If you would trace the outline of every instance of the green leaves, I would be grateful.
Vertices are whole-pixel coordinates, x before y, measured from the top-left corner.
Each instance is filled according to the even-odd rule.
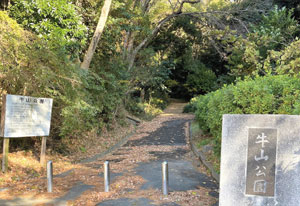
[[[74,58],[79,55],[86,42],[86,38],[87,28],[82,22],[81,18],[76,11],[76,7],[67,0],[57,0],[53,1],[41,0],[15,0],[13,6],[10,7],[10,16],[17,20],[17,22],[26,28],[32,31],[41,37],[49,42],[51,42],[50,46],[55,49],[63,50]]]
[[[247,34],[247,38],[238,38],[233,47],[234,48],[230,48],[231,54],[228,61],[228,67],[231,71],[233,75],[238,77],[249,76],[253,77],[257,76],[263,76],[267,74],[277,74],[282,72],[276,71],[279,68],[274,68],[273,62],[269,62],[273,54],[284,49],[295,40],[296,35],[299,30],[298,22],[292,17],[292,10],[288,10],[285,8],[280,9],[276,6],[269,14],[262,17],[262,21],[256,25],[252,25],[252,33]]]
[[[300,79],[294,77],[290,77],[286,75],[279,76],[273,76],[259,77],[253,80],[249,79],[239,82],[235,85],[230,85],[216,91],[203,96],[196,97],[197,105],[196,118],[198,121],[200,126],[203,131],[212,135],[215,142],[215,150],[219,155],[221,144],[222,114],[300,114]]]
[[[282,50],[278,52],[274,51],[271,51],[269,57],[266,59],[265,64],[265,69],[273,73],[271,74],[288,74],[292,76],[299,76],[300,68],[300,53],[299,49],[300,45],[300,40],[296,40],[296,41],[292,43],[288,46]]]
[[[25,30],[12,19],[4,12],[0,11],[0,94],[7,93],[12,94],[53,98],[53,104],[51,130],[51,137],[55,144],[63,144],[61,140],[64,139],[64,142],[71,142],[75,138],[83,138],[88,135],[96,135],[102,131],[105,126],[109,125],[117,119],[117,115],[121,120],[122,102],[127,86],[120,82],[121,77],[120,73],[124,70],[124,66],[116,60],[108,66],[98,65],[94,67],[98,69],[88,71],[80,70],[77,65],[71,62],[66,53],[59,50],[50,49],[47,41],[43,38],[39,38],[34,34]]]
[[[185,67],[189,72],[185,86],[189,92],[192,97],[196,94],[203,94],[212,91],[217,87],[216,82],[217,78],[215,74],[211,69],[207,68],[204,64],[199,61],[190,61]]]

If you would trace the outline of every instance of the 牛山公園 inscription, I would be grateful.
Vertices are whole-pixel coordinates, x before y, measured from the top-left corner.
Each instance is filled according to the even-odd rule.
[[[246,181],[246,195],[251,195],[266,196],[273,197],[274,195],[275,176],[276,160],[277,136],[277,129],[271,128],[248,128],[248,151],[247,158]]]

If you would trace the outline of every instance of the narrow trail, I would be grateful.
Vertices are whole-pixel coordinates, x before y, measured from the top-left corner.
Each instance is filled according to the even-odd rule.
[[[217,185],[213,180],[202,172],[199,163],[190,150],[187,137],[188,133],[187,123],[192,119],[194,115],[182,114],[184,103],[172,103],[162,114],[154,119],[150,122],[146,122],[138,128],[137,133],[131,137],[129,141],[116,152],[99,161],[109,160],[112,165],[113,182],[112,187],[114,191],[115,187],[119,191],[99,203],[96,206],[126,205],[130,206],[137,205],[146,206],[150,205],[171,206],[175,206],[179,205],[184,206],[211,206],[216,203],[217,191]],[[161,163],[166,160],[169,162],[169,185],[170,195],[163,196],[161,190]]]
[[[54,185],[59,185],[66,188],[66,192],[63,196],[60,190],[54,191],[53,194],[49,194],[34,196],[28,199],[17,197],[11,200],[0,200],[0,205],[7,206],[17,205],[56,206],[80,205],[89,206],[152,206],[156,205],[161,206],[217,206],[218,186],[212,178],[206,175],[206,171],[190,150],[188,139],[189,128],[187,123],[193,119],[194,115],[182,114],[182,110],[185,104],[178,102],[172,104],[160,115],[149,122],[144,122],[138,126],[136,133],[130,137],[127,143],[112,153],[102,158],[95,159],[79,165],[80,167],[55,176],[54,181]],[[161,186],[161,163],[166,160],[169,162],[169,195],[166,196],[162,195]],[[103,177],[103,164],[107,160],[110,162],[111,178],[110,192],[104,192]]]

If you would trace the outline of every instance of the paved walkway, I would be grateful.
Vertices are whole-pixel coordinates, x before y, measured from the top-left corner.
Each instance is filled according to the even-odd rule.
[[[63,195],[58,198],[43,200],[45,201],[32,199],[26,200],[32,203],[22,205],[35,205],[58,206],[73,205],[124,206],[217,206],[218,188],[217,184],[209,177],[205,174],[205,170],[192,153],[187,142],[188,129],[187,124],[193,117],[192,115],[182,114],[183,103],[173,103],[167,108],[163,114],[157,117],[150,122],[144,122],[138,128],[136,133],[129,139],[127,143],[117,150],[103,158],[94,159],[83,164],[85,168],[85,172],[79,171],[69,171],[56,177],[56,182],[74,178],[74,185]],[[161,163],[166,160],[169,162],[169,188],[170,194],[167,196],[162,195],[161,188]],[[107,193],[103,192],[103,162],[107,160],[110,162],[111,174],[111,190]],[[15,198],[14,200],[0,200],[0,205],[7,206],[17,205],[26,199]]]
[[[164,113],[152,121],[140,126],[138,132],[122,147],[116,152],[106,158],[114,164],[118,164],[122,165],[121,172],[119,167],[115,168],[117,174],[123,173],[112,182],[115,184],[123,178],[129,179],[135,177],[141,178],[141,181],[134,187],[122,188],[121,193],[116,199],[113,195],[110,199],[99,202],[97,206],[123,205],[128,206],[140,205],[143,206],[157,205],[164,206],[171,205],[193,206],[205,205],[209,206],[216,205],[218,195],[217,190],[217,184],[209,177],[202,172],[198,160],[195,159],[187,143],[187,123],[194,117],[191,115],[186,115],[181,113],[184,103],[173,103],[166,109]],[[161,163],[166,160],[169,164],[169,185],[170,195],[164,197],[161,193]]]

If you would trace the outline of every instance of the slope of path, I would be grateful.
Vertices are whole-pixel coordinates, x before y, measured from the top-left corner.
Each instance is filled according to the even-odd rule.
[[[128,141],[120,150],[109,156],[109,160],[119,159],[122,155],[133,157],[137,151],[139,156],[138,161],[132,161],[132,165],[127,165],[127,171],[131,171],[123,176],[130,176],[136,175],[143,178],[143,182],[133,189],[130,194],[125,193],[119,197],[103,201],[97,204],[98,206],[119,205],[146,205],[213,205],[217,203],[214,197],[218,197],[217,188],[217,184],[209,177],[201,172],[194,164],[195,160],[187,144],[186,131],[186,123],[190,121],[193,117],[189,115],[185,115],[181,114],[182,109],[185,104],[181,103],[176,103],[167,108],[164,113],[149,123],[143,126],[141,130]],[[170,197],[163,197],[161,194],[161,163],[166,160],[169,162],[169,185]],[[205,190],[209,197],[199,197]],[[131,195],[133,193],[136,195]]]
[[[40,199],[30,198],[32,199],[17,198],[10,200],[0,200],[0,205],[5,205],[9,206],[16,205],[63,206],[68,205],[107,206],[111,205],[120,206],[147,206],[151,205],[166,206],[213,206],[217,205],[218,193],[218,186],[212,179],[205,174],[203,169],[199,162],[193,155],[187,143],[187,133],[188,129],[186,123],[193,119],[192,115],[181,114],[181,112],[185,104],[180,102],[171,104],[162,114],[149,122],[144,122],[137,128],[137,132],[133,135],[125,145],[113,153],[101,158],[83,164],[85,171],[78,170],[70,171],[55,177],[58,183],[62,178],[66,181],[75,181],[72,187],[64,194],[59,197],[52,199]],[[163,196],[161,190],[161,163],[166,160],[169,162],[169,177],[170,181],[169,186],[170,192],[168,196]],[[111,181],[110,192],[107,193],[103,192],[103,170],[102,165],[105,160],[110,160],[111,176]]]

